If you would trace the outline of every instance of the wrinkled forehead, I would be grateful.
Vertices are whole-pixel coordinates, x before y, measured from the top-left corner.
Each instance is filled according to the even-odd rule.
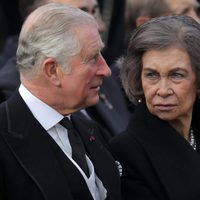
[[[103,48],[103,44],[99,33],[97,24],[95,23],[91,23],[87,24],[82,24],[76,27],[74,27],[74,30],[78,36],[79,40],[84,43],[85,42],[87,43],[91,41],[95,41],[95,43],[100,45],[101,48]]]

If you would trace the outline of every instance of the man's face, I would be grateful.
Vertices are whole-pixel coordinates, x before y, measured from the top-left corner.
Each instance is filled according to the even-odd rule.
[[[61,85],[60,90],[58,96],[60,102],[61,108],[58,108],[62,114],[69,114],[65,112],[68,110],[78,110],[96,104],[99,100],[99,90],[102,83],[104,77],[107,77],[111,75],[111,72],[100,52],[102,48],[102,44],[100,36],[97,28],[91,28],[91,26],[85,26],[79,28],[76,32],[81,42],[82,48],[79,54],[75,56],[70,60],[70,64],[71,70],[70,74],[66,74],[63,72],[60,78]]]
[[[168,2],[169,7],[172,12],[172,13],[180,15],[187,15],[193,18],[198,22],[200,23],[200,19],[197,14],[197,9],[198,5],[196,1],[197,0],[166,0],[167,4]]]
[[[98,4],[96,0],[49,0],[49,2],[52,2],[65,4],[80,8],[82,10],[92,15],[95,19],[98,25],[98,28],[99,32],[104,32],[105,30],[105,25],[103,21],[102,20]]]

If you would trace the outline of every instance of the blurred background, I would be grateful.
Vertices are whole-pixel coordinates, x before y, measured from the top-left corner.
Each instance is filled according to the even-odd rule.
[[[126,48],[126,45],[124,45],[124,40],[126,31],[125,24],[125,16],[126,0],[96,0],[98,1],[103,20],[106,26],[105,30],[102,34],[102,38],[105,44],[106,48],[103,55],[109,65],[113,64],[113,63],[119,56],[123,54]],[[0,0],[0,22],[1,26],[0,37],[0,54],[2,53],[5,43],[10,41],[6,40],[12,36],[17,35],[21,28],[22,20],[20,16],[19,7],[18,9],[18,4],[20,0],[11,0],[13,1],[5,0]],[[197,12],[199,15],[200,11],[198,7]],[[200,2],[200,0],[196,0],[194,1]],[[32,0],[26,0],[31,2]]]

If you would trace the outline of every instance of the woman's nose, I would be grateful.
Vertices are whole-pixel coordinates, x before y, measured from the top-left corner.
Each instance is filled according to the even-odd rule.
[[[165,97],[173,94],[173,90],[170,86],[170,85],[169,81],[165,79],[161,79],[158,85],[157,94],[157,95],[161,97]]]

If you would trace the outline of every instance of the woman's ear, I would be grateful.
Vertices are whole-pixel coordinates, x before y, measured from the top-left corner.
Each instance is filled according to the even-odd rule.
[[[54,58],[47,58],[43,63],[43,72],[44,74],[50,82],[56,86],[59,86],[61,84],[60,79],[60,68],[57,62]]]

